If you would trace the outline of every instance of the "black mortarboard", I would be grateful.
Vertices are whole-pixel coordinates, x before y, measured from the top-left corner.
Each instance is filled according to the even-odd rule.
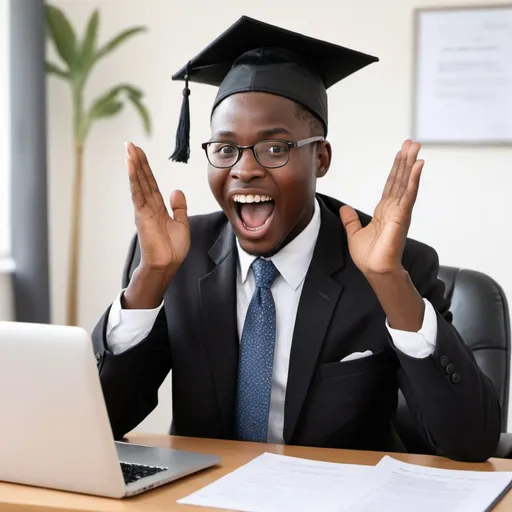
[[[328,115],[326,89],[360,69],[378,60],[378,58],[330,43],[309,37],[247,17],[243,16],[171,78],[185,81],[184,96],[176,140],[176,148],[170,159],[180,162],[187,162],[189,157],[189,134],[190,124],[188,99],[190,92],[188,85],[189,81],[220,87],[211,112],[213,112],[223,99],[235,93],[253,91],[270,93],[289,98],[301,104],[315,114],[327,128]]]

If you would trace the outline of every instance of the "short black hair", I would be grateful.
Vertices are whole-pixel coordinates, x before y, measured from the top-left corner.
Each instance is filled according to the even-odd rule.
[[[312,112],[301,104],[295,101],[295,114],[296,118],[300,120],[309,124],[310,130],[310,136],[326,136],[325,128],[321,120]]]

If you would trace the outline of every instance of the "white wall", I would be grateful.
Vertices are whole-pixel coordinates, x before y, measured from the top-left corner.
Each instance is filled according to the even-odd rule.
[[[201,0],[178,3],[165,0],[126,1],[102,0],[55,0],[80,28],[92,9],[100,5],[102,19],[101,36],[105,38],[128,26],[141,23],[150,27],[150,33],[135,39],[100,66],[90,83],[89,97],[118,81],[131,80],[147,92],[155,129],[153,137],[146,140],[135,115],[130,112],[96,126],[87,145],[85,195],[80,292],[80,323],[90,330],[119,289],[121,270],[128,242],[133,230],[132,213],[124,164],[123,141],[129,139],[141,144],[147,151],[163,193],[168,196],[174,188],[182,188],[187,195],[191,213],[207,212],[217,208],[207,186],[205,159],[198,145],[209,137],[209,110],[215,94],[213,89],[192,84],[192,157],[188,166],[170,163],[167,159],[174,145],[174,135],[181,99],[182,83],[171,83],[171,75],[241,15],[245,14],[379,56],[382,61],[358,73],[332,89],[330,96],[330,139],[334,148],[333,166],[318,188],[371,213],[378,200],[394,155],[404,139],[410,135],[412,59],[412,12],[415,7],[442,6],[442,1],[393,0],[327,1],[313,12],[310,0],[281,1],[267,0],[245,4],[231,0],[217,0],[214,5]],[[436,248],[442,263],[480,270],[493,276],[512,298],[512,277],[508,255],[512,236],[507,223],[512,185],[511,149],[445,148],[424,148],[423,155],[427,162],[410,234]],[[64,86],[52,78],[48,88],[52,273],[54,322],[64,320],[67,239],[68,235],[72,163],[69,96]],[[147,430],[165,431],[170,421],[170,403],[167,388],[160,408],[143,426]],[[468,4],[467,0],[450,0],[450,4]]]

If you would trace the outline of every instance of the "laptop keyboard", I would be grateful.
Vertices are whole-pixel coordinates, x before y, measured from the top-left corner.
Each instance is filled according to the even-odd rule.
[[[121,462],[120,463],[125,483],[128,484],[135,482],[145,477],[151,476],[160,472],[165,471],[169,468],[164,467],[148,466],[144,465]]]

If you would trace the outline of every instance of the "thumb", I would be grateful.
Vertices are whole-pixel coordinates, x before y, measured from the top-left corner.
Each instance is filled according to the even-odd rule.
[[[357,233],[362,227],[359,217],[356,211],[352,207],[345,205],[340,210],[340,217],[343,224],[346,230],[349,239]]]
[[[174,220],[184,225],[188,226],[187,205],[186,199],[184,194],[181,190],[177,190],[171,193],[170,200],[170,204],[173,214]]]

